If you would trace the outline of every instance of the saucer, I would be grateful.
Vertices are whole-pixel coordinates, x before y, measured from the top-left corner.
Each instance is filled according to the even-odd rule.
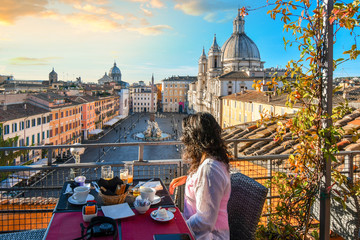
[[[174,218],[174,214],[171,212],[167,210],[166,209],[168,217],[169,218],[163,218],[156,216],[155,216],[158,210],[154,210],[154,211],[150,213],[151,218],[157,221],[164,222],[166,222],[172,220]]]
[[[75,205],[81,205],[86,204],[87,201],[93,200],[95,199],[93,195],[89,194],[88,195],[85,201],[83,202],[79,202],[73,199],[73,196],[71,196],[68,198],[68,202]]]
[[[151,205],[154,205],[159,203],[160,201],[161,203],[161,198],[157,195],[155,195],[154,199],[151,203]],[[141,199],[141,196],[140,195],[135,198],[137,199]]]

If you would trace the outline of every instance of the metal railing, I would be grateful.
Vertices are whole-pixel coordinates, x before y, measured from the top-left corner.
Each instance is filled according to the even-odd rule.
[[[188,166],[179,159],[147,161],[144,157],[144,148],[147,147],[163,145],[181,145],[180,141],[173,141],[171,142],[139,142],[117,143],[107,143],[72,145],[44,146],[0,148],[0,151],[8,151],[42,149],[47,149],[49,158],[46,165],[6,166],[0,166],[0,175],[3,179],[0,186],[0,232],[9,232],[21,230],[26,230],[42,228],[46,228],[56,205],[62,187],[64,182],[71,179],[71,171],[75,169],[79,171],[89,179],[100,179],[100,167],[103,165],[111,165],[114,171],[118,173],[125,163],[113,162],[96,162],[73,164],[73,157],[65,163],[60,164],[52,162],[52,150],[57,149],[82,148],[96,148],[113,147],[138,146],[138,159],[132,161],[134,165],[134,178],[147,178],[158,177],[162,179],[167,186],[173,178],[186,174]],[[263,184],[268,180],[270,180],[275,172],[284,172],[288,171],[285,161],[289,155],[237,156],[237,143],[241,142],[272,141],[269,137],[262,139],[239,139],[226,141],[228,144],[232,144],[235,158],[231,163],[232,171],[239,171],[248,176]],[[341,172],[347,174],[351,179],[358,180],[357,171],[354,171],[354,165],[360,166],[360,151],[338,152],[337,157],[343,162]],[[278,200],[278,196],[274,195],[277,186],[270,186],[266,205],[264,208],[264,217],[272,213],[266,211]],[[177,205],[181,208],[183,204],[183,189],[180,189]]]

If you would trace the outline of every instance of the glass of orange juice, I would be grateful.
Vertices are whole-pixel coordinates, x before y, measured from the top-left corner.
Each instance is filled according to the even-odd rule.
[[[125,169],[127,169],[128,173],[128,179],[127,177],[128,184],[132,185],[133,181],[133,164],[131,163],[125,163],[124,168]]]
[[[125,169],[120,169],[120,178],[124,183],[128,183],[128,169],[123,168]]]

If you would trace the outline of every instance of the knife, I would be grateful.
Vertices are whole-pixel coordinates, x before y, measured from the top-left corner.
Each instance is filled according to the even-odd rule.
[[[141,184],[139,183],[133,188],[139,187],[145,184],[154,180],[154,178],[151,178],[151,179]]]
[[[100,190],[100,189],[98,185],[95,181],[92,181],[92,183],[95,189],[99,194]]]

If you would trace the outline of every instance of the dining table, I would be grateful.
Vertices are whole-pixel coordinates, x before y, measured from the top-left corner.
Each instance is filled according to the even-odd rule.
[[[161,201],[157,204],[151,205],[149,210],[144,214],[140,214],[135,208],[133,204],[135,197],[130,194],[127,196],[126,201],[134,215],[119,219],[115,219],[117,230],[115,236],[108,236],[92,238],[102,240],[112,239],[129,240],[150,240],[159,239],[163,240],[168,239],[195,239],[192,234],[185,221],[179,208],[174,203],[170,195],[163,182],[160,178],[154,178],[153,181],[159,181],[162,186],[155,194],[160,197]],[[75,185],[72,181],[65,182],[60,194],[59,200],[53,212],[51,220],[45,233],[44,239],[59,240],[75,239],[81,237],[82,226],[86,228],[89,226],[89,222],[84,222],[82,214],[82,209],[83,205],[71,204],[67,199],[72,195],[65,193],[69,185]],[[159,208],[161,207],[172,212],[174,215],[171,220],[160,221],[155,218],[151,214]],[[91,187],[90,194],[93,196],[98,208],[98,216],[104,216],[102,209],[103,203],[98,193],[94,187]],[[140,182],[145,182],[150,179],[134,179],[134,185]],[[92,184],[91,180],[85,183]],[[154,238],[155,235],[160,238]]]

